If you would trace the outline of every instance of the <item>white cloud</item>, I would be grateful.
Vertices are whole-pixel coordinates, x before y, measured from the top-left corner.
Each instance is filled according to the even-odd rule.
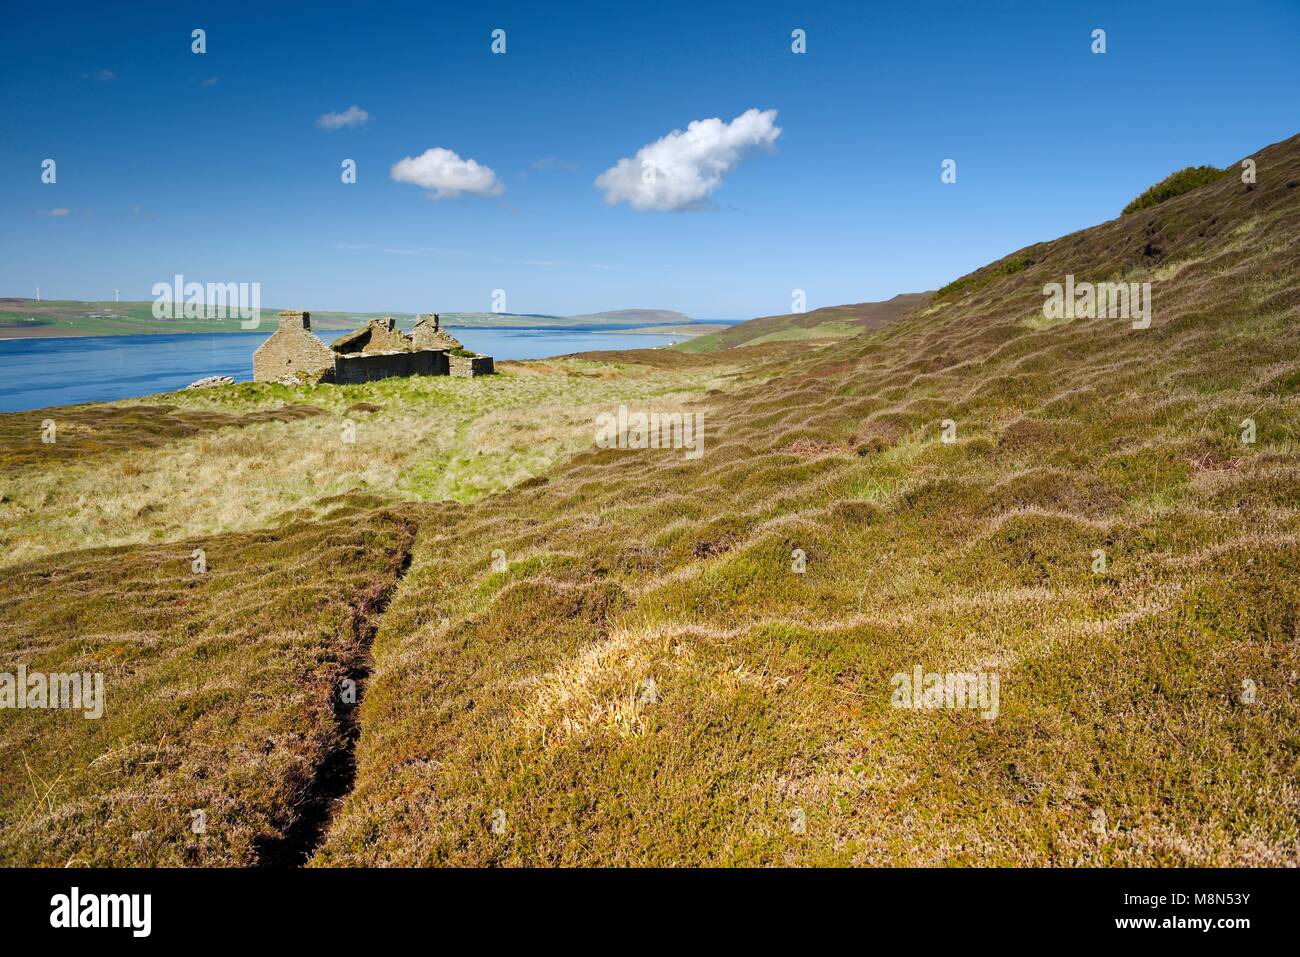
[[[755,148],[771,148],[782,131],[775,124],[776,111],[750,109],[726,124],[718,118],[691,121],[685,131],[675,130],[638,150],[634,157],[622,159],[595,179],[595,186],[605,191],[605,202],[612,205],[625,201],[637,210],[672,211],[688,208],[700,202],[720,185],[724,176],[738,165],[745,153]]]
[[[370,251],[395,255],[420,256],[454,258],[455,254],[451,251],[442,248],[420,246],[412,247],[399,247],[393,246],[377,247],[371,244],[360,244],[336,242],[331,244],[335,249],[357,251]]]
[[[435,200],[458,197],[463,193],[482,195],[499,195],[505,188],[498,180],[494,171],[472,159],[463,159],[453,151],[439,147],[429,149],[415,158],[406,157],[392,166],[390,176],[394,181],[412,183],[430,191],[429,198]]]
[[[352,105],[342,112],[332,112],[326,113],[319,117],[316,122],[320,128],[330,130],[359,126],[363,125],[370,120],[370,113],[356,105]]]
[[[199,83],[203,87],[210,87],[216,85],[219,81],[219,77],[214,76],[203,80]]]
[[[512,265],[521,265],[529,267],[546,268],[571,268],[605,270],[615,270],[622,269],[622,265],[615,265],[600,263],[591,263],[571,261],[543,260],[493,260]]]
[[[622,266],[599,263],[588,263],[565,261],[530,260],[522,262],[525,266],[544,268],[581,268],[601,270],[621,270]]]
[[[577,167],[574,163],[551,156],[536,159],[532,164],[533,169],[540,171],[553,170],[576,171]]]
[[[49,210],[38,210],[36,214],[41,216],[58,217],[65,217],[69,215],[69,209],[65,208],[54,208]]]
[[[83,79],[92,79],[101,82],[109,82],[116,79],[116,75],[111,69],[100,69],[92,71],[80,73]]]

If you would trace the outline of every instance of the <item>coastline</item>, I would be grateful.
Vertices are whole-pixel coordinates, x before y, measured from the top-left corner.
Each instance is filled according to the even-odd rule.
[[[644,334],[678,336],[688,338],[693,338],[717,332],[729,324],[720,323],[699,323],[672,325],[661,325],[655,326],[606,330],[614,334]]]
[[[131,336],[23,336],[0,341],[0,371],[6,372],[4,389],[0,389],[0,410],[6,413],[68,405],[136,399],[185,389],[189,384],[210,376],[230,376],[238,383],[251,380],[251,353],[271,332],[264,327],[258,330],[229,330],[221,334],[172,333]],[[495,356],[502,362],[552,359],[579,354],[665,348],[691,341],[688,336],[645,333],[615,336],[621,329],[535,327],[527,330],[517,327],[456,329],[468,347]],[[327,342],[337,334],[326,332]]]
[[[597,325],[568,325],[550,324],[524,325],[507,324],[497,325],[475,325],[443,324],[446,329],[517,331],[556,331],[619,334],[664,335],[691,338],[709,334],[743,321],[734,322],[706,322],[672,325],[602,327]],[[44,339],[103,338],[162,335],[251,334],[274,331],[269,323],[267,329],[254,330],[225,328],[209,330],[187,329],[158,329],[87,333],[75,331],[49,333],[47,329],[35,335],[0,335],[0,342]],[[336,327],[322,327],[321,331],[344,333],[351,330],[350,325]]]
[[[27,339],[100,338],[127,336],[228,333],[274,331],[278,309],[262,307],[257,328],[248,329],[237,315],[158,318],[153,313],[154,304],[146,301],[96,302],[73,300],[35,301],[12,297],[0,297],[0,341]],[[686,327],[699,320],[670,310],[622,310],[566,316],[541,313],[441,312],[443,325],[449,328],[478,329],[630,331],[652,327]],[[415,313],[312,309],[313,326],[325,332],[349,333],[371,320],[392,315],[399,328],[408,329],[418,317]]]

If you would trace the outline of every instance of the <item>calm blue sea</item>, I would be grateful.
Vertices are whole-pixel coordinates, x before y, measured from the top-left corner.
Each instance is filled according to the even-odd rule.
[[[248,333],[203,333],[92,337],[36,338],[0,340],[0,411],[13,411],[92,401],[108,401],[176,390],[208,375],[230,375],[238,381],[252,380],[252,353],[269,334],[268,330]],[[646,348],[682,341],[682,337],[611,332],[604,328],[548,328],[497,329],[455,328],[451,331],[467,348],[501,359],[534,359],[583,351]],[[341,333],[329,331],[322,333],[327,342]]]

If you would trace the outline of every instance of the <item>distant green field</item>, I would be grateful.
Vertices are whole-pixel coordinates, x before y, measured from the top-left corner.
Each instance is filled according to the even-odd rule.
[[[239,318],[217,319],[156,319],[153,315],[153,302],[89,302],[58,300],[2,299],[0,303],[0,338],[38,336],[95,336],[169,333],[254,331],[245,328]],[[355,317],[345,313],[314,313],[313,323],[323,329],[346,329],[369,317]],[[276,310],[262,308],[259,328],[269,331],[274,327]]]

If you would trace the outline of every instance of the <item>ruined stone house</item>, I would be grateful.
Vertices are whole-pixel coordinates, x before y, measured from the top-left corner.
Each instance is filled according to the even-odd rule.
[[[308,382],[359,383],[392,376],[423,375],[452,375],[470,377],[494,373],[493,358],[466,352],[454,337],[442,330],[437,314],[418,317],[412,335],[408,336],[397,329],[393,319],[372,320],[360,329],[341,336],[328,347],[311,332],[310,312],[287,311],[279,313],[279,328],[253,353],[254,381],[299,383]]]

